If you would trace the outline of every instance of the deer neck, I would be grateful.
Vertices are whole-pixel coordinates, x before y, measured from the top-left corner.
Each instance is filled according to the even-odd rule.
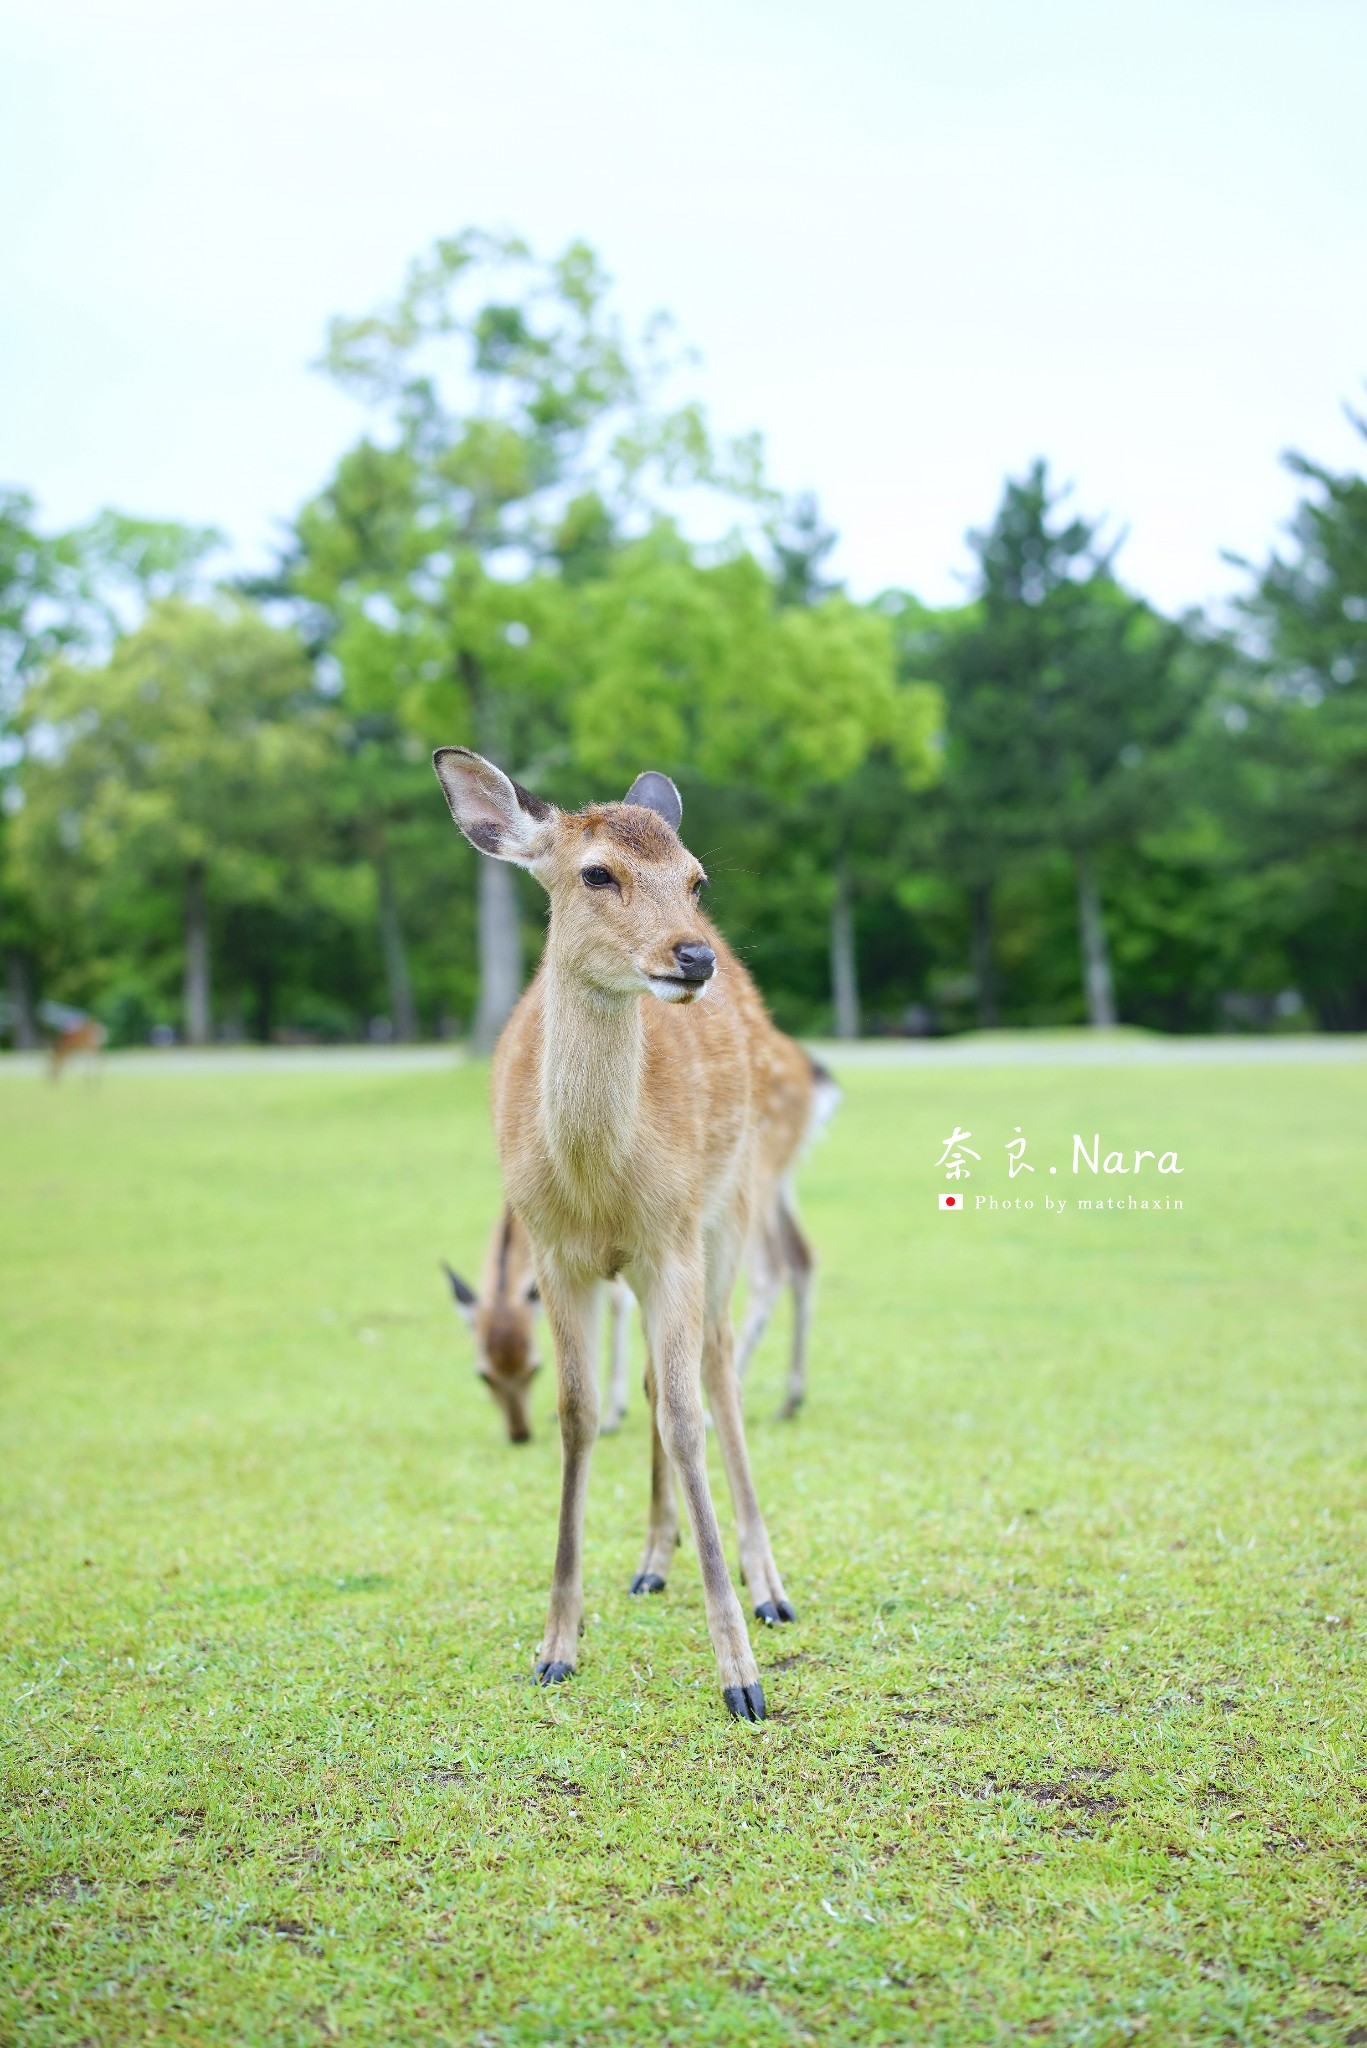
[[[553,943],[547,953],[541,1072],[541,1088],[547,1144],[563,1178],[586,1189],[603,1185],[633,1154],[640,1121],[644,1068],[643,997],[604,994],[556,961]]]

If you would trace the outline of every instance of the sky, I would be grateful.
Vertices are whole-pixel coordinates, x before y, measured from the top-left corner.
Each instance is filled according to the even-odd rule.
[[[1367,71],[1367,9],[1360,0],[956,0],[807,4],[807,0],[504,0],[499,7],[444,0],[0,0],[0,479],[30,488],[49,527],[77,522],[101,506],[222,526],[240,562],[257,562],[367,421],[312,368],[330,314],[365,312],[394,294],[408,261],[436,236],[469,224],[516,229],[547,253],[580,236],[598,248],[632,320],[666,306],[702,358],[691,379],[721,431],[762,430],[776,484],[814,491],[842,541],[833,565],[860,597],[894,584],[940,604],[964,594],[967,530],[989,521],[1004,479],[1043,454],[1080,509],[1125,534],[1119,573],[1164,608],[1223,600],[1244,581],[1221,552],[1264,558],[1297,496],[1278,458],[1293,446],[1332,466],[1362,465],[1344,403],[1367,407],[1367,172],[1361,90]]]

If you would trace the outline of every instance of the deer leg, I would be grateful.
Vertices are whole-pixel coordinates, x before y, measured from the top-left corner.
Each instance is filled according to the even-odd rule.
[[[650,1518],[647,1538],[639,1569],[631,1583],[630,1592],[635,1595],[664,1592],[669,1568],[679,1541],[679,1518],[674,1476],[661,1434],[658,1414],[656,1381],[653,1364],[648,1354],[645,1378],[645,1392],[652,1428],[652,1473]]]
[[[816,1259],[810,1243],[802,1230],[790,1195],[784,1189],[779,1196],[778,1227],[793,1294],[794,1313],[791,1354],[786,1396],[781,1412],[782,1419],[789,1419],[796,1414],[805,1397],[808,1342],[815,1295]]]
[[[725,1705],[734,1717],[754,1722],[765,1718],[764,1697],[740,1602],[730,1579],[706,1470],[704,1422],[700,1382],[705,1276],[701,1253],[644,1276],[636,1291],[642,1303],[649,1349],[655,1370],[660,1437],[680,1483],[701,1568],[709,1632],[715,1653]]]
[[[562,1473],[558,1536],[547,1624],[534,1673],[543,1686],[563,1681],[574,1671],[583,1607],[582,1580],[582,1538],[590,1456],[598,1431],[597,1336],[601,1289],[595,1279],[563,1273],[547,1262],[539,1262],[540,1284],[555,1344],[562,1448]]]
[[[738,1381],[743,1382],[748,1364],[766,1329],[783,1284],[783,1268],[778,1248],[767,1229],[757,1234],[752,1248],[746,1313],[735,1357],[735,1372]]]
[[[724,1459],[736,1517],[742,1572],[757,1618],[770,1624],[796,1620],[795,1611],[786,1596],[774,1559],[754,1484],[744,1432],[739,1388],[732,1359],[732,1338],[729,1317],[722,1310],[710,1316],[704,1338],[703,1373],[709,1404]]]
[[[601,1433],[614,1433],[619,1429],[625,1415],[628,1383],[629,1333],[632,1297],[624,1281],[619,1278],[610,1285],[610,1380],[606,1413],[601,1424]]]

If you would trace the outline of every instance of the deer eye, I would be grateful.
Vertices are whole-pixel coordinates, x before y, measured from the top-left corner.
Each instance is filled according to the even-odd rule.
[[[699,899],[708,884],[706,875],[699,875],[692,883],[690,892],[695,899]]]
[[[589,889],[603,889],[616,887],[616,879],[612,872],[604,867],[595,865],[587,867],[581,871],[581,879]]]

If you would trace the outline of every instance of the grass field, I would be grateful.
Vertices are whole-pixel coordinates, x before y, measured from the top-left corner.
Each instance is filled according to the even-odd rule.
[[[578,1676],[550,1693],[528,1683],[552,1557],[558,1459],[548,1372],[530,1448],[509,1449],[442,1291],[437,1256],[475,1266],[497,1195],[482,1071],[109,1075],[97,1086],[0,1076],[0,1344],[4,1356],[3,2043],[592,2043],[1367,2042],[1367,1821],[1362,1738],[1367,1066],[1269,1068],[850,1070],[842,1111],[804,1171],[804,1210],[824,1263],[809,1406],[794,1424],[775,1422],[785,1331],[771,1332],[748,1389],[753,1458],[798,1624],[758,1642],[772,1718],[754,1730],[724,1718],[688,1548],[663,1599],[627,1599],[644,1525],[648,1448],[641,1399],[595,1459],[589,1510],[586,1637]],[[1076,1212],[1070,1138],[1100,1130],[1105,1147],[1177,1149],[1183,1175],[1099,1185],[1182,1198],[1182,1210]],[[938,1214],[940,1142],[957,1122],[984,1156],[966,1192],[1007,1195],[1004,1143],[1020,1125],[1039,1170],[1008,1190],[1067,1197],[1069,1210]]]

